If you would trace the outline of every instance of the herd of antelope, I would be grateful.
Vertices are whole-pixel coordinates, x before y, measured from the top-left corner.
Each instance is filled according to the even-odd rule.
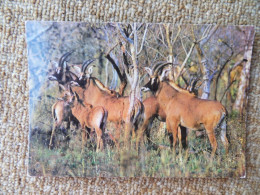
[[[217,147],[217,143],[215,133],[216,128],[220,127],[221,131],[220,136],[225,148],[226,154],[228,151],[228,141],[226,135],[226,125],[227,113],[225,107],[218,101],[206,100],[198,98],[193,94],[175,84],[168,76],[171,68],[171,63],[163,62],[159,62],[152,68],[145,67],[149,77],[149,82],[141,88],[141,92],[151,91],[153,95],[145,99],[143,102],[136,98],[134,104],[134,108],[131,112],[131,120],[132,134],[136,141],[136,149],[138,150],[143,139],[145,133],[150,141],[150,131],[152,123],[155,118],[166,123],[166,128],[168,132],[171,146],[174,150],[178,140],[181,147],[182,140],[186,140],[186,130],[198,130],[205,127],[212,149],[211,157],[214,157]],[[72,67],[68,66],[68,57],[74,52],[68,52],[59,59],[58,66],[49,78],[49,80],[58,82],[60,91],[63,90],[63,94],[52,107],[52,114],[55,121],[50,140],[50,146],[52,146],[52,141],[55,129],[59,128],[64,121],[67,121],[67,129],[72,121],[76,126],[80,125],[82,132],[82,151],[86,140],[92,131],[96,133],[96,150],[99,151],[104,148],[104,134],[108,132],[109,136],[118,148],[120,147],[119,138],[124,128],[121,128],[128,122],[127,118],[129,113],[130,100],[129,96],[121,96],[116,92],[103,85],[101,81],[96,78],[91,76],[93,67],[91,64],[94,60],[87,60],[82,64],[80,73],[73,72]],[[107,121],[112,122],[116,128],[113,134],[106,130],[106,125]]]

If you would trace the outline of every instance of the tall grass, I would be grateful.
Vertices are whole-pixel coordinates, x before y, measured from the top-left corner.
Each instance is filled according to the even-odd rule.
[[[195,132],[190,132],[188,138],[189,145],[187,150],[177,148],[175,153],[169,146],[169,141],[167,136],[162,133],[158,133],[158,121],[155,121],[151,132],[152,134],[151,139],[155,145],[165,145],[163,149],[149,146],[146,141],[139,155],[136,150],[132,149],[128,150],[118,149],[109,145],[107,145],[103,151],[97,153],[95,147],[95,142],[90,140],[84,149],[84,153],[81,153],[81,136],[79,130],[74,131],[74,129],[68,131],[65,137],[60,129],[56,132],[54,142],[54,148],[49,149],[47,144],[49,140],[50,134],[44,130],[44,134],[40,129],[34,129],[34,133],[30,136],[30,147],[29,174],[34,175],[70,176],[87,177],[106,176],[110,177],[119,176],[126,176],[133,177],[137,176],[166,177],[219,177],[240,176],[244,175],[245,169],[245,158],[244,154],[245,146],[245,132],[244,123],[238,121],[237,117],[231,116],[228,121],[230,145],[229,150],[229,154],[225,156],[223,144],[218,139],[218,147],[217,154],[212,161],[210,158],[211,147],[206,135],[197,138]]]

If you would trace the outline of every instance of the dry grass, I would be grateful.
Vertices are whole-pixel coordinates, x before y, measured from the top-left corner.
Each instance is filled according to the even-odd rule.
[[[139,155],[136,150],[119,150],[115,147],[108,145],[103,152],[96,153],[94,140],[89,140],[84,152],[81,155],[81,132],[73,127],[69,130],[57,130],[54,139],[54,146],[50,151],[48,148],[51,128],[47,125],[43,125],[44,128],[32,127],[30,139],[30,147],[29,170],[30,175],[74,176],[83,177],[108,176],[126,176],[133,177],[137,176],[162,177],[220,177],[243,176],[245,172],[245,159],[244,155],[245,143],[245,130],[244,123],[238,121],[237,116],[230,116],[228,124],[228,131],[230,143],[229,154],[225,156],[223,144],[218,139],[218,147],[217,154],[211,162],[210,157],[211,148],[207,136],[196,137],[194,132],[189,133],[189,145],[187,150],[181,150],[177,149],[175,154],[169,147],[169,142],[168,138],[165,134],[163,129],[158,133],[159,125],[159,121],[154,121],[151,136],[155,146],[167,146],[162,148],[149,146],[146,142]]]

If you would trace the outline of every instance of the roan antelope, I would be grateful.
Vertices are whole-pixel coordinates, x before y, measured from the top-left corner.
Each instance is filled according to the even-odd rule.
[[[71,108],[70,107],[66,101],[62,99],[60,99],[54,103],[52,107],[52,114],[54,121],[53,127],[50,140],[49,147],[53,146],[52,145],[52,141],[55,130],[60,127],[63,122],[67,122],[67,124],[66,128],[69,129],[70,127],[71,122],[72,122],[78,127],[79,122],[78,121],[72,114]]]
[[[56,81],[60,84],[65,84],[72,79],[72,76],[75,79],[74,77],[76,75],[70,71],[69,72],[69,67],[67,65],[67,60],[69,56],[74,52],[72,51],[65,53],[59,60],[58,67],[56,67],[54,73],[50,76],[47,78],[52,81]]]
[[[165,112],[166,118],[166,124],[168,132],[173,133],[173,141],[170,141],[174,149],[177,141],[178,126],[180,125],[193,130],[197,130],[204,126],[208,135],[212,148],[211,158],[214,156],[217,148],[217,143],[215,135],[215,130],[219,125],[221,128],[221,139],[225,147],[226,154],[228,151],[228,146],[229,144],[226,135],[226,121],[227,113],[224,107],[220,102],[216,101],[199,99],[195,95],[191,94],[185,92],[175,84],[175,85],[171,82],[169,83],[165,78],[165,72],[166,72],[163,68],[172,63],[161,63],[154,66],[153,70],[147,71],[149,75],[149,82],[142,87],[142,91],[146,91],[150,90],[156,98],[159,104],[161,109]]]
[[[90,104],[94,106],[101,106],[108,111],[108,116],[107,120],[116,124],[116,132],[117,130],[115,137],[118,141],[120,134],[120,127],[122,123],[126,123],[128,115],[130,102],[130,98],[127,96],[119,96],[114,92],[105,87],[97,78],[91,77],[92,67],[88,67],[92,61],[92,60],[87,63],[84,63],[84,67],[82,69],[82,73],[80,77],[80,80],[84,79],[84,86],[78,84],[78,86],[72,86],[72,90],[78,94],[80,99],[82,99],[84,104]],[[136,128],[141,123],[144,109],[142,102],[137,99],[135,99],[134,109],[131,113],[131,117],[132,125]],[[128,139],[124,141],[129,141]]]
[[[154,119],[157,118],[159,121],[164,122],[166,121],[166,115],[163,109],[161,108],[159,103],[154,95],[151,95],[153,96],[147,98],[143,101],[144,109],[144,116],[143,123],[139,129],[138,128],[136,145],[137,151],[139,148],[139,144],[142,139],[143,141],[143,134],[145,133],[147,137],[148,144],[151,145],[150,134],[150,130]],[[185,148],[186,146],[186,135],[187,133],[185,128],[181,127],[180,126],[178,133],[178,135],[180,146]],[[170,139],[172,139],[172,135],[170,133]]]
[[[92,105],[84,103],[83,102],[79,97],[77,93],[72,91],[71,87],[69,87],[70,90],[68,91],[67,100],[70,107],[73,115],[77,118],[80,123],[82,130],[82,150],[84,146],[84,142],[86,135],[85,126],[86,128],[89,133],[94,130],[96,132],[97,138],[97,144],[96,151],[103,150],[103,138],[105,130],[107,118],[108,113],[107,112],[104,108],[100,106],[94,107]]]

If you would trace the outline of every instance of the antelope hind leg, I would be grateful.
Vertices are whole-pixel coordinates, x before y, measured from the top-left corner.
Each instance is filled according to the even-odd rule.
[[[212,150],[211,157],[212,159],[215,155],[215,154],[217,147],[217,143],[215,134],[214,129],[215,128],[205,125],[206,130],[209,138],[210,144],[211,142]]]

